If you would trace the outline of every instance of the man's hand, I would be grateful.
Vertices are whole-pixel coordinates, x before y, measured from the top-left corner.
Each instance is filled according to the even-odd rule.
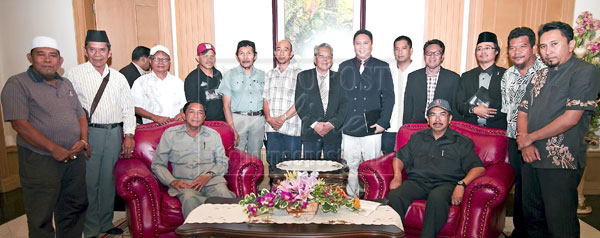
[[[165,124],[169,123],[170,119],[171,118],[166,117],[162,117],[162,116],[155,115],[151,120],[161,125],[165,125]]]
[[[476,107],[473,108],[473,113],[482,118],[486,119],[494,117],[494,116],[497,112],[497,109],[491,108],[490,108],[484,104],[480,104],[478,103]]]
[[[199,176],[191,183],[191,188],[192,188],[197,191],[201,191],[201,190],[206,183],[211,179],[211,175],[207,173]]]
[[[329,132],[335,128],[330,122],[324,122],[323,125],[323,129],[322,134],[323,132],[323,137],[329,133]]]
[[[460,205],[464,194],[465,187],[464,187],[460,185],[456,185],[452,195],[452,199],[451,204],[454,205]]]
[[[85,148],[85,144],[81,141],[77,141],[70,149],[69,152],[71,156],[70,157],[79,155]]]
[[[185,114],[182,112],[178,113],[174,118],[174,120],[179,121],[184,121],[185,119]]]
[[[538,150],[535,146],[531,145],[529,145],[522,149],[522,155],[524,162],[529,163],[531,163],[537,160],[541,160],[540,155]]]
[[[402,183],[402,176],[394,176],[390,183],[390,190],[398,188]]]
[[[532,144],[534,141],[530,134],[529,133],[523,134],[525,133],[520,133],[519,135],[518,133],[517,139],[518,149],[522,150],[524,148]]]
[[[281,127],[286,119],[282,116],[279,117],[269,117],[267,120],[266,118],[267,123],[275,130],[278,131]]]
[[[376,134],[382,133],[385,129],[379,125],[377,124],[373,124],[375,125],[370,126],[370,128],[376,128],[375,133]]]
[[[54,159],[59,162],[62,162],[66,160],[72,159],[72,156],[69,151],[64,148],[60,146],[56,146],[56,148],[55,149],[51,151],[51,154]]]
[[[135,146],[135,142],[133,138],[126,135],[122,145],[122,149],[121,154],[122,154],[124,158],[130,158],[133,152]]]
[[[85,155],[87,159],[91,158],[92,150],[91,144],[90,146],[88,143],[87,149],[85,151],[84,155]]]
[[[174,188],[178,191],[183,188],[190,188],[191,186],[191,185],[183,180],[173,180],[170,184],[170,186]]]
[[[236,129],[232,127],[234,134],[234,146],[238,146],[240,138],[239,139],[239,135],[236,130]]]

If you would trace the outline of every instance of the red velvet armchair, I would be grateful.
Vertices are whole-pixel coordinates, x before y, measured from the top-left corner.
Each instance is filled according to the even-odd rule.
[[[162,127],[155,123],[141,125],[137,127],[134,139],[136,143],[132,159],[126,159],[120,158],[117,162],[114,169],[114,176],[117,192],[125,201],[129,228],[132,237],[175,237],[174,230],[184,222],[180,201],[174,197],[170,197],[167,192],[167,187],[162,185],[156,178],[150,168],[152,159],[163,132],[170,127],[182,124],[184,122],[172,122]],[[239,197],[252,192],[256,193],[258,179],[262,177],[264,168],[261,160],[237,149],[233,148],[233,141],[234,137],[233,130],[226,123],[218,121],[206,121],[204,125],[216,130],[220,133],[225,150],[229,160],[228,172],[225,176],[229,189]]]
[[[498,237],[504,228],[506,199],[514,182],[514,172],[507,160],[507,147],[508,141],[504,130],[487,128],[460,121],[453,121],[450,127],[471,139],[475,145],[475,151],[481,159],[486,169],[485,174],[470,183],[466,189],[460,206],[451,206],[447,222],[437,237]],[[392,163],[395,153],[390,153],[375,159],[363,162],[359,167],[359,177],[364,184],[365,192],[365,199],[371,199],[385,198],[389,191],[389,184],[393,177],[393,170]],[[425,200],[417,200],[411,204],[403,221],[407,237],[418,237],[421,230],[426,202]],[[407,143],[412,133],[427,128],[427,124],[421,123],[405,124],[397,133],[395,152]],[[404,180],[406,176],[403,170]]]

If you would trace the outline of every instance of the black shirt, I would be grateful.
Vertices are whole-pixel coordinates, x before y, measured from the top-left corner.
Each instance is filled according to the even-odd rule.
[[[481,160],[474,150],[474,143],[467,137],[449,128],[448,128],[445,134],[436,140],[434,138],[431,129],[426,129],[412,134],[407,144],[398,151],[396,155],[403,163],[409,180],[415,181],[426,187],[432,188],[441,184],[456,183],[464,178],[471,169],[477,167],[483,167]]]
[[[218,93],[218,89],[222,79],[222,73],[213,67],[213,77],[208,76],[198,67],[187,75],[184,84],[184,88],[186,100],[196,100],[201,102],[205,106],[206,116],[206,120],[212,120],[225,121],[225,118],[223,108],[222,94]]]
[[[551,68],[542,69],[536,72],[527,88],[526,92],[519,107],[519,111],[528,113],[527,130],[531,133],[544,127],[559,117],[567,110],[583,110],[584,112],[577,124],[561,134],[545,139],[536,141],[533,143],[539,151],[541,159],[530,164],[535,168],[549,168],[570,169],[585,168],[587,144],[584,140],[590,125],[590,119],[595,110],[597,96],[600,89],[600,70],[593,65],[571,56],[569,60],[563,64],[559,65],[557,69]]]

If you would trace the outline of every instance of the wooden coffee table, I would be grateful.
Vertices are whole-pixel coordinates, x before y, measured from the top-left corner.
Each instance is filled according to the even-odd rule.
[[[405,237],[404,232],[396,226],[392,225],[355,225],[333,224],[266,224],[262,223],[258,224],[252,223],[194,223],[190,224],[184,224],[177,228],[175,232],[177,236],[182,237],[258,237],[340,237]],[[230,199],[224,198],[209,198],[205,203],[217,203],[221,204],[228,203],[235,203],[239,202],[239,198]]]

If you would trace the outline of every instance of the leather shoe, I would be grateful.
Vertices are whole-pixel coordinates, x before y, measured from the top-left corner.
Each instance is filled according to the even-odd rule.
[[[123,230],[119,228],[115,227],[114,227],[110,229],[104,232],[104,233],[114,235],[119,235],[123,233]]]

